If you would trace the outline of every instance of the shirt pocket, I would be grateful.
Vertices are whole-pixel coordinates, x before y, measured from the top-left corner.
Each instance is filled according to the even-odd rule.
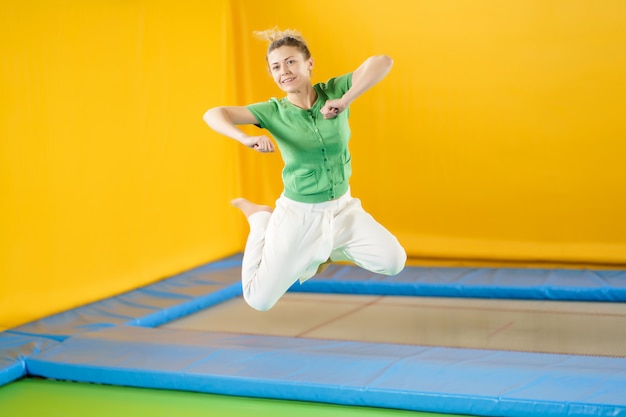
[[[317,193],[326,189],[328,185],[328,178],[315,170],[311,170],[309,171],[300,171],[294,172],[293,179],[293,185],[295,190],[300,194],[305,195]]]
[[[342,157],[342,170],[343,182],[348,181],[351,176],[352,172],[351,163],[351,156],[352,155],[348,154]]]

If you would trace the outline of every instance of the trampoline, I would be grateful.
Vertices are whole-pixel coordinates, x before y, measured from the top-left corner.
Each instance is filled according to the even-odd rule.
[[[137,290],[0,333],[0,384],[0,404],[13,404],[14,392],[23,389],[32,393],[44,384],[48,390],[122,390],[119,395],[135,395],[132,388],[112,388],[104,385],[141,388],[158,397],[164,388],[192,402],[189,391],[207,400],[255,401],[254,410],[268,399],[317,411],[290,411],[299,415],[363,411],[393,415],[431,413],[490,416],[571,416],[626,415],[626,368],[624,327],[626,291],[626,274],[622,271],[552,270],[501,268],[408,268],[396,277],[381,277],[347,265],[334,265],[302,286],[296,284],[273,314],[248,312],[254,320],[241,315],[240,254],[176,276]],[[520,324],[522,315],[550,331],[549,321],[557,317],[570,320],[571,334],[586,334],[590,344],[575,338],[564,344],[524,346],[534,328]],[[481,327],[492,345],[482,346],[468,337],[470,324],[479,322],[477,311],[489,317]],[[24,377],[103,384],[88,388],[78,384],[28,379]],[[443,311],[458,328],[445,327],[440,320]],[[456,335],[456,342],[426,335],[435,333],[441,336]],[[400,329],[393,340],[378,338],[390,333],[394,328]],[[360,335],[350,335],[348,329],[360,329]],[[582,326],[585,319],[591,324],[587,333]],[[329,412],[317,407],[340,407]]]
[[[165,324],[161,328],[200,331],[282,336],[335,340],[352,340],[368,342],[534,352],[626,357],[626,304],[590,302],[530,300],[468,299],[452,298],[296,293],[287,293],[272,310],[261,314],[251,309],[241,297],[233,298],[213,307]]]

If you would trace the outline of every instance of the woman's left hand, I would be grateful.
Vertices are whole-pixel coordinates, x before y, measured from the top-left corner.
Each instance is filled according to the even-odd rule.
[[[324,118],[325,119],[330,119],[335,117],[344,110],[346,106],[343,103],[340,99],[327,100],[325,104],[320,111]]]

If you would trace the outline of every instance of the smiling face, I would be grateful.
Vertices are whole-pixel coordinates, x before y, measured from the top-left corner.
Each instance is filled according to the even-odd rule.
[[[311,71],[313,67],[313,58],[305,58],[304,54],[295,46],[289,46],[285,45],[272,50],[267,57],[269,68],[272,76],[279,88],[287,93],[293,93],[304,90],[310,86]]]

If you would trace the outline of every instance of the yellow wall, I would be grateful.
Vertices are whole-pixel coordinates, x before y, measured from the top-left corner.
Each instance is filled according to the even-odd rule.
[[[452,258],[626,263],[626,178],[623,161],[626,150],[626,84],[626,2],[574,0],[395,0],[379,3],[342,0],[329,5],[307,2],[268,4],[252,0],[164,1],[6,0],[0,18],[0,329],[124,291],[242,249],[247,227],[243,218],[227,202],[240,192],[260,202],[272,203],[280,191],[280,156],[257,154],[211,132],[200,119],[206,108],[221,104],[244,104],[281,94],[265,71],[265,45],[252,38],[251,31],[276,26],[300,28],[309,41],[316,63],[316,82],[353,70],[365,57],[377,53],[389,53],[396,61],[390,76],[352,106],[353,192],[380,221],[395,232],[412,256]]]
[[[264,73],[264,45],[251,37],[252,29],[296,27],[309,41],[315,61],[315,81],[353,70],[367,55],[389,53],[396,61],[388,78],[352,105],[353,193],[364,201],[364,205],[404,243],[410,255],[424,257],[626,263],[626,171],[623,167],[626,153],[626,83],[626,3],[621,0],[594,2],[583,0],[437,0],[398,0],[364,3],[358,0],[342,0],[326,7],[310,2],[287,3],[270,9],[258,2],[239,0],[236,27],[241,37],[245,79],[256,79],[246,88],[245,101],[261,100],[281,92]],[[259,163],[258,156],[249,154],[248,193],[270,203],[281,186],[277,182],[264,193],[255,189],[255,179],[278,173],[276,157]]]
[[[234,100],[233,86],[227,81],[232,70],[229,59],[230,10],[227,1],[185,1],[185,8],[168,1],[4,0],[0,17],[0,231],[0,329],[118,293],[241,250],[244,223],[227,202],[237,194],[237,145],[211,132],[201,119],[206,108]]]

